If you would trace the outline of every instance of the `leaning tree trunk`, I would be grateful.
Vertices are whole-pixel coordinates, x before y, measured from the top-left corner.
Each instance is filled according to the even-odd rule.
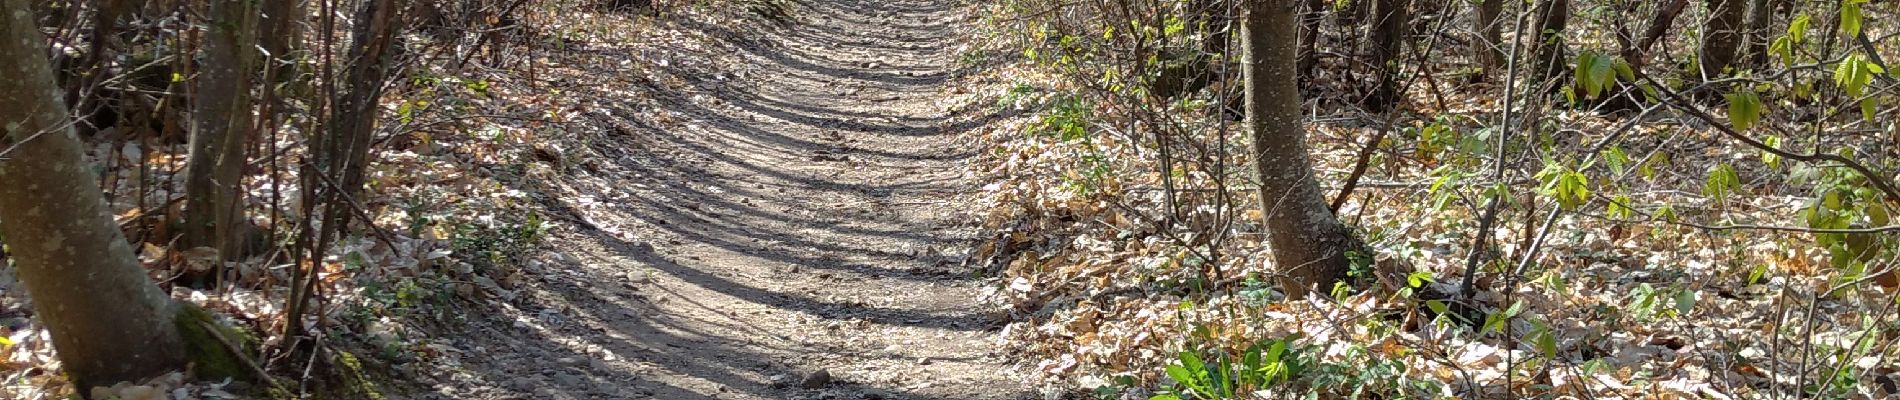
[[[1729,67],[1734,66],[1740,54],[1741,42],[1744,32],[1747,7],[1746,0],[1708,0],[1709,18],[1703,28],[1703,40],[1698,51],[1698,63],[1701,75],[1706,80],[1718,79],[1728,74]]]
[[[1474,52],[1477,56],[1481,71],[1474,77],[1474,81],[1483,82],[1487,75],[1504,70],[1506,60],[1502,48],[1502,25],[1501,18],[1504,4],[1504,0],[1481,0],[1477,6],[1478,40],[1474,42]]]
[[[1242,26],[1246,127],[1253,141],[1253,162],[1260,185],[1259,196],[1275,264],[1282,275],[1282,283],[1290,296],[1301,297],[1316,287],[1320,290],[1329,290],[1332,283],[1344,277],[1349,268],[1347,252],[1357,245],[1347,228],[1330,212],[1309,164],[1301,115],[1302,103],[1296,82],[1295,40],[1297,0],[1250,0]]]
[[[252,77],[257,65],[256,37],[259,14],[256,2],[251,0],[212,0],[210,8],[209,28],[204,48],[205,60],[196,84],[186,184],[186,241],[191,246],[214,247],[224,259],[235,259],[238,255],[243,231],[241,178],[246,161],[244,152],[251,129],[251,101]]]
[[[1371,48],[1371,63],[1375,69],[1375,87],[1362,104],[1368,110],[1376,113],[1391,110],[1400,100],[1397,75],[1400,69],[1400,55],[1406,34],[1410,26],[1407,0],[1377,0],[1374,4],[1374,17]]]
[[[1623,50],[1623,57],[1633,70],[1642,71],[1648,63],[1648,56],[1650,49],[1664,37],[1673,25],[1676,18],[1687,5],[1688,0],[1666,0],[1662,3],[1658,3],[1656,11],[1645,28],[1643,35],[1629,48]]]
[[[0,74],[7,77],[0,80],[0,236],[7,238],[18,273],[32,299],[38,317],[46,325],[65,370],[79,388],[141,380],[185,367],[185,348],[172,319],[176,306],[149,280],[113,220],[90,167],[83,162],[83,145],[76,136],[47,60],[44,37],[35,26],[25,0],[0,0]]]

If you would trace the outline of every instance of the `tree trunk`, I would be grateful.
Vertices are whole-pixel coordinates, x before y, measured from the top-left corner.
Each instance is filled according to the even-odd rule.
[[[1298,55],[1297,68],[1301,77],[1313,77],[1317,63],[1318,40],[1321,35],[1321,29],[1326,10],[1329,5],[1328,0],[1307,0],[1304,4],[1301,15],[1299,36],[1298,40],[1300,51]]]
[[[1503,71],[1506,61],[1503,53],[1502,34],[1502,22],[1503,0],[1482,0],[1478,5],[1477,19],[1479,40],[1475,42],[1474,54],[1476,54],[1481,70],[1473,80],[1481,82],[1485,80],[1487,75]]]
[[[83,145],[76,137],[46,57],[44,37],[34,25],[25,0],[0,0],[0,64],[0,115],[0,234],[10,241],[13,260],[32,300],[39,319],[46,324],[66,372],[80,388],[139,380],[184,368],[185,351],[173,318],[176,306],[146,276],[110,214],[91,169],[83,161]]]
[[[1708,0],[1709,20],[1704,24],[1702,45],[1698,51],[1698,63],[1701,67],[1700,73],[1705,80],[1716,79],[1727,75],[1730,67],[1734,66],[1739,55],[1741,40],[1744,32],[1747,7],[1746,0]]]
[[[299,239],[303,245],[321,246],[347,227],[350,198],[359,198],[364,186],[371,141],[377,115],[376,100],[381,96],[390,64],[390,50],[394,43],[398,19],[398,8],[394,0],[367,0],[362,2],[355,19],[356,23],[346,60],[350,60],[345,73],[344,90],[335,94],[332,100],[333,108],[325,133],[314,135],[309,142],[310,152],[317,155],[313,168],[304,170],[302,185],[318,194],[305,198],[304,210],[314,210],[316,205],[324,205],[321,230],[310,244],[309,238]],[[305,275],[300,283],[294,281],[286,312],[295,321],[302,317],[314,287],[314,279]],[[295,337],[302,335],[302,323],[287,324],[286,336]]]
[[[1746,33],[1743,39],[1745,43],[1738,61],[1748,67],[1757,67],[1765,64],[1767,60],[1767,49],[1774,37],[1772,26],[1776,2],[1769,0],[1749,0],[1746,21]]]
[[[1302,103],[1296,82],[1295,41],[1296,27],[1296,0],[1250,0],[1242,26],[1246,127],[1253,141],[1253,162],[1260,185],[1259,196],[1275,264],[1283,276],[1282,283],[1290,297],[1302,297],[1310,290],[1329,290],[1333,282],[1343,278],[1349,267],[1347,252],[1355,246],[1349,231],[1329,210],[1309,164],[1302,121]]]
[[[268,54],[263,67],[269,70],[270,82],[264,82],[267,90],[278,91],[274,86],[280,82],[297,82],[302,80],[298,76],[299,71],[295,62],[297,58],[291,53],[300,45],[299,36],[301,31],[298,24],[304,16],[303,0],[274,0],[265,2],[259,29],[259,47]]]
[[[205,61],[196,83],[186,187],[185,242],[194,247],[203,246],[216,248],[224,259],[238,258],[243,229],[247,224],[241,223],[243,207],[241,178],[246,161],[245,150],[251,131],[251,92],[256,63],[257,2],[249,0],[212,0],[210,7],[210,21],[204,47]]]
[[[67,84],[66,102],[80,118],[75,126],[78,136],[89,137],[115,121],[99,121],[106,101],[102,83],[108,79],[107,61],[112,55],[111,36],[116,34],[120,17],[128,8],[125,0],[103,0],[97,2],[85,55],[72,70],[73,76]]]
[[[1629,49],[1625,49],[1624,53],[1625,61],[1631,65],[1632,69],[1640,71],[1648,64],[1647,56],[1651,48],[1664,37],[1676,18],[1687,5],[1688,0],[1665,0],[1665,3],[1659,3],[1655,14],[1649,22],[1642,37]]]
[[[1375,87],[1362,105],[1372,112],[1378,113],[1390,110],[1400,101],[1397,77],[1401,64],[1399,59],[1407,32],[1410,28],[1407,0],[1376,0],[1372,35],[1371,62],[1375,69]]]
[[[1562,87],[1568,71],[1568,54],[1564,34],[1570,16],[1569,0],[1543,0],[1538,8],[1538,27],[1535,76],[1535,82],[1539,82],[1549,89],[1546,93]]]
[[[338,95],[329,128],[332,150],[326,154],[325,161],[330,167],[328,171],[336,180],[342,195],[357,196],[365,183],[364,176],[377,114],[377,99],[381,96],[388,73],[390,49],[394,44],[398,8],[393,0],[370,0],[364,2],[355,19],[358,23],[352,35],[351,47],[346,60],[351,60],[345,76],[346,90]]]
[[[1333,11],[1333,24],[1337,31],[1342,33],[1332,48],[1332,52],[1347,54],[1358,54],[1363,28],[1362,23],[1366,17],[1369,0],[1333,0],[1334,4],[1329,6]],[[1255,1],[1273,1],[1271,0],[1251,0]]]

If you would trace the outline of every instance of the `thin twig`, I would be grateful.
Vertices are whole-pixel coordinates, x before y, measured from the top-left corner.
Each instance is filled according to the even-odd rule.
[[[1678,93],[1640,71],[1636,71],[1637,78],[1651,84],[1665,98],[1664,104],[1701,120],[1725,135],[1748,146],[1788,159],[1807,162],[1827,161],[1839,163],[1863,176],[1891,201],[1900,202],[1900,189],[1883,174],[1853,159],[1833,154],[1819,153],[1797,153],[1776,147],[1746,135],[1685,99]]]

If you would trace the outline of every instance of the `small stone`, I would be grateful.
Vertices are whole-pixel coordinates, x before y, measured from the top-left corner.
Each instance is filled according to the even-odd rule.
[[[833,380],[831,375],[826,369],[820,369],[808,375],[800,382],[800,386],[807,389],[815,389],[822,388],[829,385]]]
[[[580,385],[582,382],[580,378],[574,375],[565,373],[561,373],[553,376],[554,382],[564,387],[571,387]]]

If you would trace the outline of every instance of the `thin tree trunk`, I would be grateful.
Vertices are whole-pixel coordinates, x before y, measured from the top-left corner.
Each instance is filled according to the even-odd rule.
[[[1384,112],[1390,110],[1400,101],[1397,75],[1400,69],[1400,55],[1406,34],[1410,26],[1407,0],[1376,0],[1372,36],[1371,61],[1376,73],[1374,88],[1363,104],[1370,112]]]
[[[346,60],[350,60],[344,79],[345,88],[332,98],[333,109],[324,134],[314,135],[310,141],[311,152],[317,154],[314,171],[307,170],[301,184],[307,188],[320,188],[321,195],[307,197],[304,210],[313,210],[317,204],[325,205],[321,229],[312,242],[301,243],[320,247],[331,240],[334,235],[343,231],[349,219],[349,198],[359,197],[365,184],[365,174],[377,110],[375,101],[381,96],[390,63],[389,52],[394,43],[398,10],[395,0],[366,0],[357,11],[356,24]],[[314,290],[314,274],[304,274],[302,283],[294,282],[287,309],[293,321],[299,321]],[[287,336],[296,337],[302,334],[302,323],[287,324]]]
[[[147,277],[109,212],[94,175],[83,160],[83,144],[77,139],[50,66],[46,62],[46,46],[24,0],[0,0],[0,74],[7,77],[0,80],[0,234],[10,241],[13,260],[33,300],[37,316],[46,326],[66,372],[80,388],[144,379],[183,368],[185,349],[172,319],[176,307]]]
[[[1553,90],[1562,87],[1561,80],[1566,77],[1568,55],[1564,35],[1570,15],[1569,0],[1543,0],[1538,9],[1539,16],[1536,52],[1535,82]]]
[[[358,24],[353,32],[351,46],[347,59],[351,61],[345,76],[346,90],[334,101],[337,106],[329,126],[330,138],[338,141],[332,143],[333,151],[328,154],[327,160],[331,167],[329,171],[337,180],[343,195],[356,197],[364,186],[364,176],[377,114],[377,99],[381,96],[390,65],[389,57],[395,34],[398,8],[393,0],[370,0],[364,2],[357,15]]]
[[[1745,28],[1747,5],[1746,0],[1708,0],[1709,19],[1703,26],[1703,40],[1698,52],[1698,63],[1701,67],[1700,71],[1704,79],[1716,79],[1727,75],[1730,67],[1734,66],[1740,53],[1741,42]]]
[[[1298,71],[1301,77],[1313,77],[1317,63],[1318,40],[1321,35],[1321,29],[1326,10],[1330,4],[1327,0],[1308,0],[1304,4],[1301,14],[1299,37]]]
[[[242,172],[245,165],[245,150],[252,127],[251,92],[256,63],[256,26],[259,15],[256,2],[249,0],[213,0],[210,7],[210,22],[204,50],[206,60],[197,81],[186,186],[186,242],[193,246],[214,247],[227,259],[238,258],[242,234]]]
[[[1347,252],[1356,246],[1349,231],[1329,210],[1309,164],[1302,121],[1302,103],[1296,82],[1295,40],[1296,26],[1296,0],[1251,0],[1242,23],[1246,126],[1253,142],[1253,162],[1260,185],[1259,196],[1275,264],[1283,276],[1282,283],[1290,296],[1302,297],[1311,290],[1328,290],[1333,282],[1343,278],[1349,267]]]
[[[97,3],[85,56],[74,68],[74,76],[69,83],[66,95],[66,104],[70,105],[80,118],[75,128],[81,137],[89,136],[113,121],[94,120],[104,105],[100,86],[108,77],[107,61],[112,54],[111,38],[118,26],[117,22],[126,9],[125,0],[102,0]]]
[[[301,80],[295,61],[296,57],[292,54],[293,50],[299,47],[300,22],[304,16],[304,2],[300,0],[274,0],[266,2],[262,10],[263,16],[259,25],[259,47],[268,54],[263,67],[272,70],[268,75],[274,77],[273,82],[265,82],[266,90],[278,91],[272,86],[282,82],[295,82]]]
[[[1747,12],[1746,31],[1743,48],[1739,60],[1744,66],[1755,67],[1763,65],[1767,60],[1767,49],[1774,36],[1774,30],[1771,26],[1776,6],[1775,1],[1767,0],[1750,0]]]
[[[1333,10],[1333,19],[1332,24],[1341,34],[1331,50],[1336,53],[1351,54],[1358,54],[1360,41],[1364,31],[1361,24],[1366,17],[1369,0],[1333,0],[1334,4],[1327,6]]]
[[[1649,50],[1664,37],[1676,18],[1687,5],[1688,0],[1665,0],[1664,4],[1660,3],[1655,15],[1651,19],[1643,35],[1632,48],[1628,49],[1624,52],[1625,61],[1631,65],[1632,69],[1641,70],[1647,65],[1647,57]]]
[[[1479,40],[1475,42],[1474,54],[1476,54],[1482,71],[1473,80],[1481,82],[1489,75],[1503,70],[1505,62],[1501,38],[1502,34],[1502,24],[1503,0],[1482,0],[1477,7],[1478,31]]]

